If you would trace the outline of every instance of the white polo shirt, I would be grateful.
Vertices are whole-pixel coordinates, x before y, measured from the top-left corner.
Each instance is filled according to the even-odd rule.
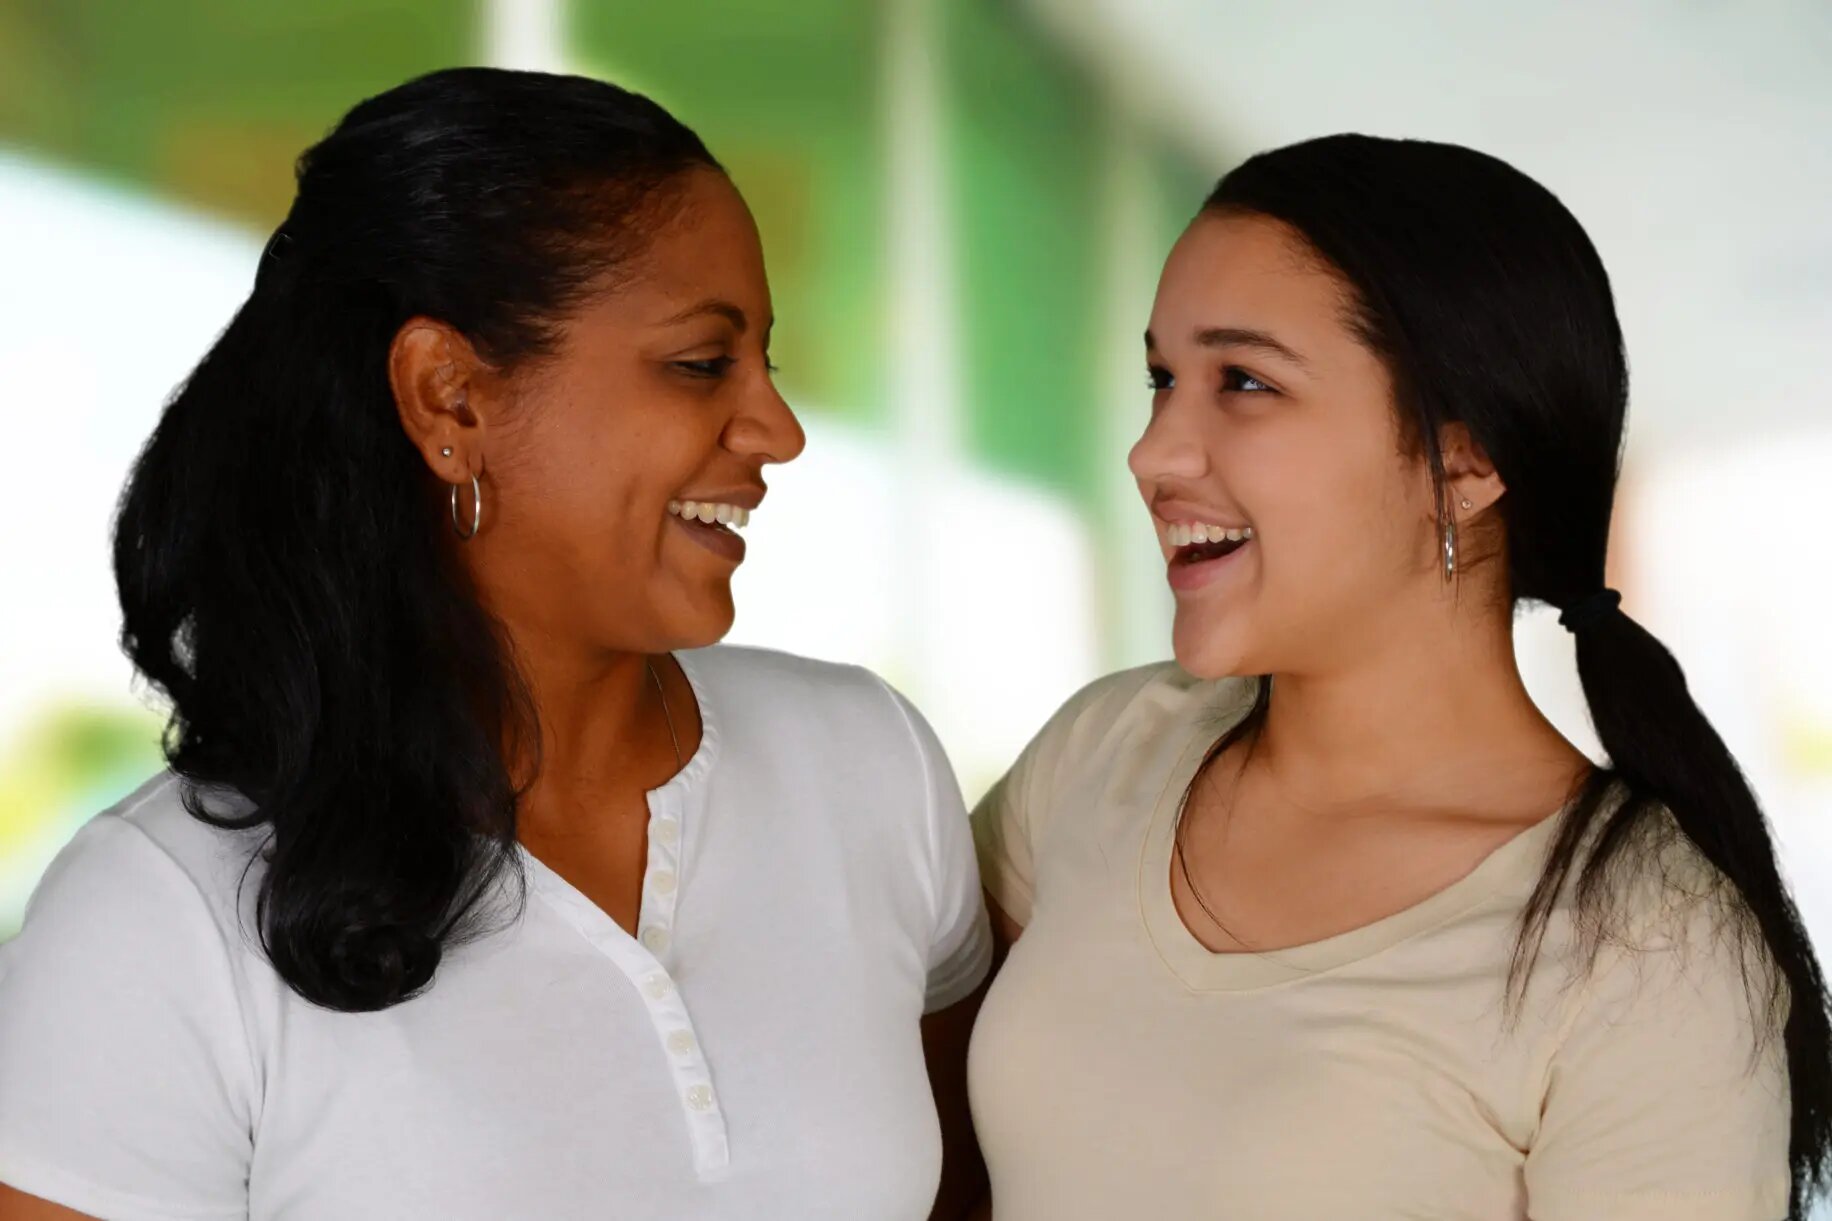
[[[180,782],[165,776],[88,824],[45,876],[17,939],[0,947],[0,1182],[109,1221],[439,1221],[924,1218],[937,1186],[941,1144],[918,1032],[921,1015],[964,999],[988,972],[990,947],[964,808],[943,752],[921,717],[871,673],[766,652],[724,647],[679,657],[700,704],[704,739],[684,771],[650,796],[649,857],[636,939],[528,854],[526,906],[498,932],[448,953],[427,993],[376,1014],[330,1013],[291,993],[261,955],[249,921],[258,873],[237,888],[259,833],[214,830],[182,809]]]

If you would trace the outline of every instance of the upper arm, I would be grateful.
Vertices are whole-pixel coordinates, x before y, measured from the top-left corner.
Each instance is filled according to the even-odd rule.
[[[0,1183],[0,1221],[98,1221],[94,1217],[73,1211],[38,1197],[25,1194]]]
[[[253,1068],[223,934],[203,896],[179,866],[125,819],[105,815],[91,823],[62,854],[38,887],[19,935],[0,949],[0,1180],[20,1192],[97,1215],[207,1221],[244,1217],[253,1125]],[[6,1206],[17,1214],[29,1206],[12,1199]]]
[[[1790,1100],[1780,1032],[1766,1030],[1762,969],[1746,973],[1732,934],[1697,923],[1678,937],[1624,951],[1598,967],[1572,1025],[1552,1059],[1539,1128],[1524,1168],[1533,1221],[1573,1221],[1605,1215],[1627,1221],[1774,1221],[1788,1213]]]

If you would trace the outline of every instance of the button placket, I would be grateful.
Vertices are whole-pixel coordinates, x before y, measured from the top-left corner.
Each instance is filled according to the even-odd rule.
[[[668,792],[651,793],[650,848],[636,935],[632,937],[591,902],[530,855],[536,890],[548,899],[589,943],[611,961],[634,986],[648,1013],[659,1050],[670,1073],[679,1110],[688,1131],[696,1173],[703,1182],[722,1178],[729,1168],[729,1140],[721,1102],[689,1012],[667,964],[667,953],[672,947],[682,843],[679,794]],[[654,886],[656,876],[666,876],[670,882]]]
[[[682,842],[679,794],[664,790],[650,794],[650,816],[646,864],[639,916],[639,941],[663,962],[674,942],[674,927],[677,905]]]
[[[690,1017],[667,966],[674,946],[684,837],[680,793],[666,789],[651,793],[647,859],[638,924],[640,946],[655,959],[644,989],[660,1043],[672,1073],[693,1143],[696,1169],[703,1180],[719,1176],[729,1166],[729,1145],[722,1107]]]

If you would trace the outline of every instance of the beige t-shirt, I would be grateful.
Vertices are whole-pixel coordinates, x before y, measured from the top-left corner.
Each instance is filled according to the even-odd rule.
[[[1569,1221],[1777,1221],[1787,1213],[1789,1104],[1779,1035],[1762,1041],[1720,905],[1670,870],[1625,900],[1632,935],[1607,945],[1590,973],[1577,972],[1569,907],[1559,907],[1517,1016],[1507,1017],[1507,971],[1519,919],[1557,829],[1553,817],[1508,842],[1452,887],[1393,917],[1318,943],[1264,954],[1212,954],[1187,931],[1170,899],[1171,838],[1179,799],[1210,743],[1250,705],[1251,683],[1196,681],[1169,665],[1109,676],[1068,702],[974,814],[983,878],[994,898],[1025,930],[987,999],[969,1062],[974,1113],[992,1178],[996,1221],[1113,1221],[1117,1219]]]

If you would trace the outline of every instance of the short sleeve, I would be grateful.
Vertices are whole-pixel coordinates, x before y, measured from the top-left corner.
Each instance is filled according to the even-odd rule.
[[[116,1221],[236,1221],[246,1217],[248,1168],[252,1150],[254,1075],[224,935],[201,892],[173,859],[127,819],[107,813],[91,821],[55,861],[35,892],[18,936],[0,948],[0,1182],[83,1213]]]
[[[968,819],[957,778],[939,741],[924,717],[902,696],[887,685],[919,752],[924,776],[923,794],[933,905],[933,931],[927,966],[924,1013],[934,1013],[967,999],[990,973],[993,950],[989,923],[982,896]]]
[[[1108,676],[1085,687],[1062,706],[1027,745],[1005,775],[986,792],[970,818],[983,885],[1001,910],[1021,926],[1030,921],[1034,898],[1037,839],[1045,813],[1052,804],[1057,777],[1065,759],[1073,756],[1070,742],[1089,709],[1119,688],[1140,686],[1158,667]]]
[[[1780,1030],[1758,1035],[1766,998],[1759,948],[1749,951],[1754,1001],[1734,934],[1700,907],[1675,934],[1638,937],[1600,961],[1568,1031],[1554,1054],[1539,1128],[1525,1165],[1529,1214],[1540,1221],[1782,1221],[1789,1209],[1789,1093]]]

